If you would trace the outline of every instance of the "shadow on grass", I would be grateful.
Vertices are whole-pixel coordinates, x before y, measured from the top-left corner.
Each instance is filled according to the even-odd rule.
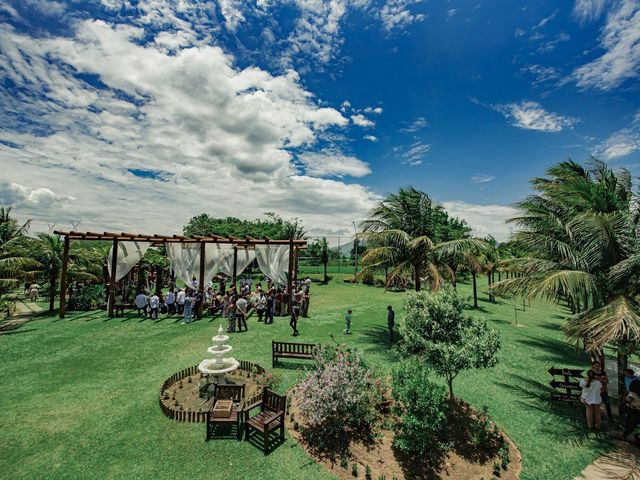
[[[18,327],[12,330],[0,331],[0,337],[3,336],[13,335],[35,331],[39,330],[35,328],[33,328],[23,329]]]
[[[388,330],[386,326],[369,326],[359,331],[364,347],[363,349],[369,352],[384,353],[393,354],[393,344],[390,343]],[[394,330],[394,344],[398,343],[401,339],[397,327]]]
[[[533,349],[537,352],[542,352],[544,355],[539,355],[535,358],[543,359],[547,362],[556,362],[568,364],[583,364],[588,365],[589,361],[589,357],[584,353],[571,348],[566,342],[557,339],[534,337],[515,339],[515,342]],[[558,368],[568,366],[557,364]]]

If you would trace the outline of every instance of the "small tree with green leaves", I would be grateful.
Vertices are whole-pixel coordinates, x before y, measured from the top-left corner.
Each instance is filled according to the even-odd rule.
[[[464,370],[493,367],[497,364],[496,352],[502,347],[498,333],[489,327],[485,321],[471,316],[465,310],[469,308],[468,303],[451,288],[447,287],[436,293],[419,292],[408,294],[405,300],[404,308],[406,313],[405,321],[399,327],[403,339],[400,346],[404,352],[418,356],[431,366],[436,373],[446,379],[450,399],[453,399],[453,380]]]

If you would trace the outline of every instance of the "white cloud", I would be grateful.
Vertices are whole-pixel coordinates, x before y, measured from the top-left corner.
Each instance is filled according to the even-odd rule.
[[[378,141],[378,139],[376,136],[372,135],[367,135],[363,136],[363,139],[374,143]]]
[[[457,11],[458,10],[454,8],[447,10],[447,14],[448,18],[450,18],[456,15]]]
[[[304,164],[307,175],[314,177],[336,176],[340,177],[345,176],[358,177],[362,177],[371,173],[371,169],[367,163],[355,157],[341,154],[337,152],[326,149],[319,152],[306,152],[298,155],[299,160]]]
[[[597,20],[603,14],[608,1],[609,0],[576,0],[574,4],[573,15],[580,23],[585,23]]]
[[[369,119],[363,115],[361,114],[355,114],[350,117],[353,123],[354,124],[358,126],[366,128],[375,126],[375,122]]]
[[[379,115],[382,114],[383,110],[381,107],[367,107],[362,110],[366,113]]]
[[[539,103],[532,101],[523,101],[518,103],[492,105],[491,107],[502,114],[511,121],[512,125],[524,129],[548,132],[559,132],[566,128],[570,128],[579,121],[576,117],[562,116],[551,112],[547,112]]]
[[[225,24],[227,29],[233,32],[235,32],[240,24],[245,21],[245,19],[242,8],[243,4],[243,0],[218,0],[221,12],[225,20]]]
[[[176,51],[167,54],[167,41],[139,44],[142,29],[87,20],[76,23],[73,37],[31,37],[14,32],[8,24],[0,27],[0,71],[20,88],[0,91],[0,159],[3,181],[21,186],[5,190],[22,203],[16,213],[33,217],[39,225],[49,222],[63,224],[73,217],[82,220],[83,228],[122,231],[177,232],[190,217],[205,210],[217,216],[231,215],[254,218],[271,209],[285,216],[300,216],[310,228],[336,228],[335,212],[351,217],[363,217],[379,196],[362,186],[309,175],[362,175],[368,167],[364,162],[343,155],[341,171],[326,159],[311,166],[307,174],[298,174],[290,150],[313,150],[320,138],[346,126],[349,121],[336,109],[318,106],[318,100],[302,87],[295,70],[277,76],[255,67],[237,68],[232,57],[216,47],[203,45],[183,47],[177,42],[170,45]],[[99,78],[104,87],[98,88],[77,76],[75,72]],[[50,209],[52,200],[59,206]]]
[[[534,76],[534,80],[532,81],[532,85],[536,86],[544,83],[553,82],[559,80],[561,76],[560,72],[557,68],[539,65],[528,65],[520,69],[521,73],[526,73]]]
[[[48,188],[44,187],[35,188],[14,183],[0,182],[0,204],[15,204],[19,205],[23,203],[27,203],[37,205],[41,205],[46,208],[51,208],[55,203],[70,202],[77,198],[69,195],[59,194],[54,192]]]
[[[423,143],[420,139],[409,146],[407,150],[399,155],[406,160],[402,162],[411,166],[416,166],[422,164],[423,159],[431,149],[432,145]],[[398,147],[395,151],[402,151],[402,147]]]
[[[400,129],[400,132],[407,133],[414,133],[426,127],[428,124],[424,117],[418,117],[408,125]]]
[[[636,151],[640,150],[640,110],[635,116],[630,126],[626,128],[616,131],[605,140],[598,145],[594,151],[594,156],[607,160],[612,160],[626,156]]]
[[[487,205],[478,205],[456,200],[440,202],[450,215],[464,219],[474,230],[475,235],[480,236],[492,235],[499,241],[505,241],[509,239],[512,227],[506,223],[506,220],[516,215],[516,210],[508,206],[491,204]]]
[[[481,183],[485,183],[493,181],[495,178],[495,176],[488,175],[484,174],[476,174],[471,177],[471,182],[477,184]]]
[[[612,90],[628,80],[637,79],[640,72],[640,3],[636,0],[621,0],[608,14],[600,39],[600,46],[606,52],[595,60],[579,67],[575,70],[571,78],[579,87],[596,89],[605,91]]]
[[[411,11],[411,6],[420,3],[420,0],[386,0],[385,4],[379,12],[379,17],[383,24],[384,29],[388,31],[405,28],[413,23],[422,21],[426,18],[424,14],[420,13],[416,14]]]
[[[538,29],[543,27],[557,16],[558,10],[556,9],[548,16],[543,18],[537,25],[532,28],[537,29]]]
[[[514,31],[514,37],[519,38],[525,35],[526,33],[526,31],[524,29],[520,28],[516,28]]]

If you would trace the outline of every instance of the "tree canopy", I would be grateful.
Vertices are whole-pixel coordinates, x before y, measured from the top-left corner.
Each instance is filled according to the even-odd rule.
[[[287,220],[272,212],[267,212],[264,219],[245,220],[234,217],[214,217],[204,213],[192,217],[182,230],[185,236],[197,236],[216,235],[242,237],[249,236],[257,238],[267,237],[275,239],[302,239],[306,233],[302,222],[297,218],[292,218]]]

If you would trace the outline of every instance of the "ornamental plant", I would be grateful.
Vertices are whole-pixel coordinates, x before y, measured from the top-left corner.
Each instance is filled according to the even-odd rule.
[[[276,390],[280,385],[282,381],[282,377],[280,374],[268,372],[264,372],[255,376],[255,380],[258,386],[262,388],[266,388],[272,390]]]
[[[436,293],[418,292],[408,294],[405,298],[404,308],[406,312],[405,320],[399,327],[402,340],[400,347],[406,353],[415,355],[430,365],[437,374],[445,378],[448,386],[450,400],[453,399],[453,381],[461,371],[492,367],[497,364],[496,352],[502,347],[498,333],[488,326],[484,320],[469,315],[466,311],[469,307],[468,303],[450,287],[445,287]]]
[[[349,349],[342,346],[324,346],[319,348],[314,358],[314,369],[307,374],[296,390],[296,397],[300,411],[300,416],[305,423],[305,440],[310,446],[320,452],[330,453],[334,451],[347,452],[351,441],[357,438],[366,441],[372,440],[374,422],[377,419],[375,381],[360,354],[356,349]]]

